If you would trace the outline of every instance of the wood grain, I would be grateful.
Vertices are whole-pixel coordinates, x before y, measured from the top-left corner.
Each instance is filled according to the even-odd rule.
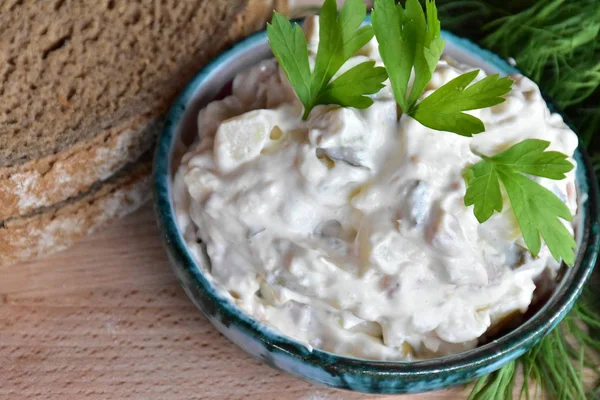
[[[407,400],[438,399],[460,399],[466,397],[463,389],[408,396],[369,396],[320,388],[281,373],[248,356],[218,333],[188,300],[172,274],[161,245],[151,209],[149,205],[138,212],[87,238],[71,249],[39,261],[2,268],[0,282],[0,399],[145,399],[262,399],[292,400],[398,399]]]

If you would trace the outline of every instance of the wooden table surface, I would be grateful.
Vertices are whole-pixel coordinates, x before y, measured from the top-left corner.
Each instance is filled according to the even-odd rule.
[[[39,261],[2,268],[0,282],[0,400],[32,399],[158,399],[162,400],[183,399],[339,400],[344,399],[466,399],[466,390],[460,389],[409,396],[369,396],[320,388],[281,373],[248,356],[218,333],[189,301],[174,278],[159,239],[151,208],[147,206],[136,213],[83,240],[71,249]]]

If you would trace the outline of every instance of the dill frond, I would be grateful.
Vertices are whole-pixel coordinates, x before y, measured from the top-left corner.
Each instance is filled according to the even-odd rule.
[[[517,14],[499,18],[487,24],[483,30],[491,32],[481,41],[485,46],[495,49],[503,56],[515,58],[519,67],[542,87],[556,102],[562,109],[582,102],[600,87],[600,11],[597,0],[540,0],[528,9]]]
[[[600,143],[594,143],[594,137],[600,130],[600,4],[595,0],[437,0],[440,18],[445,28],[475,41],[505,57],[513,57],[521,70],[537,82],[542,89],[562,108],[574,123],[584,142],[593,148],[600,147]]]
[[[495,372],[478,380],[468,398],[468,400],[512,400],[516,377],[517,375],[517,361],[512,361],[502,368]]]

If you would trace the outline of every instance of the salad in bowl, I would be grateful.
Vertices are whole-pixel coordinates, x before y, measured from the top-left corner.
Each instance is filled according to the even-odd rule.
[[[391,0],[377,0],[369,21],[361,0],[347,1],[339,14],[334,1],[327,0],[318,16],[306,18],[301,28],[276,13],[266,32],[231,50],[191,84],[172,111],[170,122],[158,146],[156,171],[157,209],[174,267],[191,298],[226,336],[253,354],[286,371],[331,386],[378,393],[425,391],[467,381],[495,369],[522,353],[558,322],[571,306],[592,269],[598,248],[595,180],[575,135],[559,114],[550,110],[537,85],[501,60],[441,30],[433,1],[427,1],[425,13],[417,1],[408,1],[405,9]],[[217,98],[213,95],[230,81],[230,91]]]

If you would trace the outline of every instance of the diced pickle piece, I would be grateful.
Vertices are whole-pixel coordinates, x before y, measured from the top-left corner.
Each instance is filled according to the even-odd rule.
[[[431,191],[427,183],[420,180],[414,180],[409,182],[403,190],[402,196],[404,199],[403,209],[405,214],[407,214],[411,224],[419,226],[425,222],[430,214],[431,206]]]
[[[350,165],[357,167],[362,167],[361,163],[362,161],[358,157],[355,151],[349,148],[340,147],[338,148],[325,149],[319,148],[316,149],[316,153],[318,158],[326,157],[331,160],[335,160],[345,162]]]

